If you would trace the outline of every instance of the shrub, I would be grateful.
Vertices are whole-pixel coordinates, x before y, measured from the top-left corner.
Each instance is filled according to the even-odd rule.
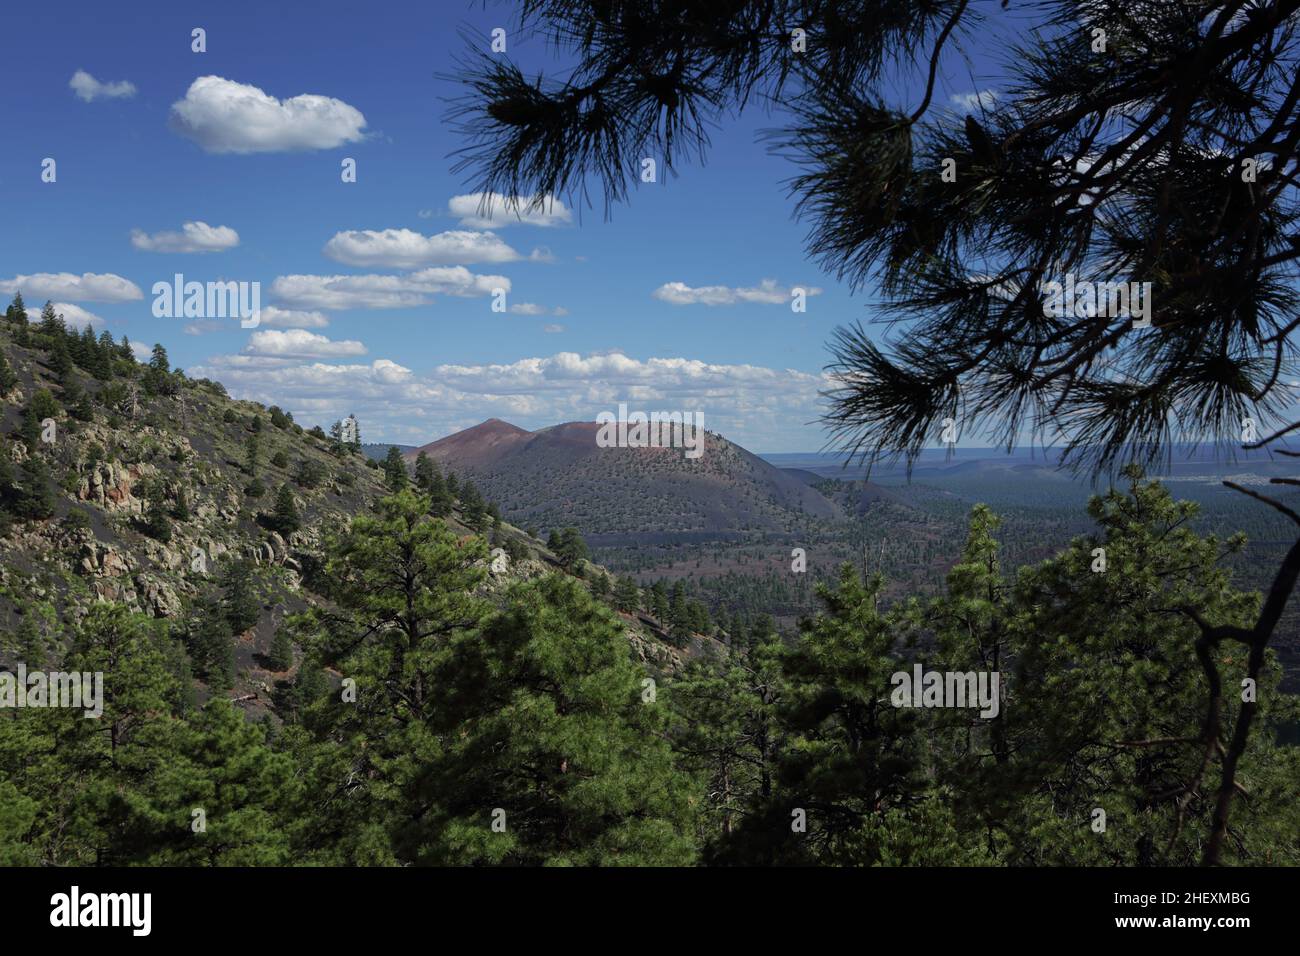
[[[294,478],[295,482],[304,488],[316,488],[325,479],[326,471],[324,465],[316,461],[308,459],[303,459],[298,464]]]

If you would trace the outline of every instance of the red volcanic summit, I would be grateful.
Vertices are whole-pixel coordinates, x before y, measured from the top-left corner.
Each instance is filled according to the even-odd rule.
[[[491,418],[477,425],[428,444],[406,454],[407,459],[413,460],[422,450],[436,460],[452,463],[455,468],[468,471],[488,465],[508,453],[514,448],[532,438],[533,433],[497,418]]]

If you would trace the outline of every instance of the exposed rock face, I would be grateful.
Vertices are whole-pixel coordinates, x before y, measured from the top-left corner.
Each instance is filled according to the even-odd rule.
[[[111,546],[95,540],[83,543],[78,568],[83,575],[98,578],[114,578],[129,574],[132,569],[130,557],[116,550]]]
[[[149,574],[141,573],[135,580],[140,601],[154,617],[173,617],[179,615],[182,609],[181,602],[175,591],[162,581]]]
[[[134,590],[124,586],[116,580],[99,579],[92,582],[92,589],[98,601],[107,602],[133,604],[137,601]]]
[[[503,548],[493,548],[490,553],[489,573],[495,576],[503,575],[509,573],[510,562],[509,557]]]
[[[147,542],[145,546],[148,556],[155,564],[168,570],[179,570],[185,565],[185,561],[181,553],[171,547],[158,542]]]
[[[115,460],[110,462],[96,462],[90,466],[88,474],[83,477],[77,495],[79,500],[92,502],[110,511],[122,511],[133,514],[143,514],[145,503],[133,494],[133,489],[144,476],[157,470],[146,464],[125,465]]]
[[[625,635],[637,660],[647,666],[664,672],[675,673],[683,667],[682,656],[672,648],[659,642],[648,640],[632,629],[627,629]]]

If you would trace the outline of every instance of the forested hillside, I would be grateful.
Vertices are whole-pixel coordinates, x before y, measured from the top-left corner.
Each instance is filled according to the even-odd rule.
[[[1224,562],[1243,542],[1201,536],[1188,526],[1195,510],[1134,470],[1079,517],[1089,530],[1049,559],[1014,570],[999,560],[999,519],[984,506],[967,516],[966,542],[940,593],[881,601],[886,580],[849,565],[817,594],[819,609],[783,636],[767,621],[717,621],[681,587],[644,588],[593,563],[574,528],[553,528],[546,542],[505,522],[475,486],[420,454],[409,468],[398,449],[369,466],[357,449],[169,367],[161,347],[141,366],[127,343],[68,330],[52,311],[30,323],[17,303],[3,324],[4,455],[0,455],[4,662],[103,676],[102,716],[32,703],[0,719],[0,863],[41,865],[534,864],[1189,864],[1203,855],[1222,771],[1221,736],[1240,708],[1245,659],[1228,647],[1204,656],[1196,620],[1226,625],[1252,621],[1260,599],[1235,588]],[[1235,804],[1222,860],[1237,864],[1300,864],[1299,749],[1278,742],[1300,714],[1271,655],[1260,674],[1256,728],[1235,777],[1250,799]],[[896,674],[914,667],[1003,676],[994,711],[900,705]]]

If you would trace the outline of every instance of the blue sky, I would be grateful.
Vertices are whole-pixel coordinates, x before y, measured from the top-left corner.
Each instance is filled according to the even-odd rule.
[[[803,254],[804,233],[782,184],[794,170],[756,141],[757,132],[782,120],[756,111],[717,129],[708,161],[641,188],[606,221],[600,206],[552,216],[548,225],[520,223],[498,213],[488,229],[450,207],[476,185],[452,173],[450,152],[462,144],[444,118],[456,85],[441,78],[470,43],[488,44],[491,27],[507,27],[508,55],[527,66],[552,63],[542,41],[517,36],[510,4],[324,2],[284,9],[265,3],[186,4],[142,2],[8,5],[0,20],[7,43],[7,80],[0,88],[7,145],[0,153],[0,296],[20,286],[31,310],[51,297],[68,316],[144,344],[163,342],[176,366],[223,381],[234,395],[282,405],[306,426],[357,413],[366,440],[423,443],[495,415],[529,428],[595,416],[625,400],[635,410],[702,410],[706,426],[758,452],[816,450],[825,440],[817,418],[826,344],[835,325],[870,317],[868,296],[852,296]],[[153,317],[153,284],[177,273],[192,281],[260,281],[265,322],[253,331],[234,321]],[[963,66],[938,94],[948,102],[983,87]],[[509,280],[508,314],[490,311],[495,276]],[[803,315],[790,311],[787,289],[818,288]],[[341,182],[340,162],[356,159],[357,182]],[[194,27],[206,30],[206,53],[190,50]],[[41,182],[44,158],[56,160],[56,182]],[[722,291],[656,293],[664,287]],[[719,297],[735,303],[708,305],[694,300]]]

